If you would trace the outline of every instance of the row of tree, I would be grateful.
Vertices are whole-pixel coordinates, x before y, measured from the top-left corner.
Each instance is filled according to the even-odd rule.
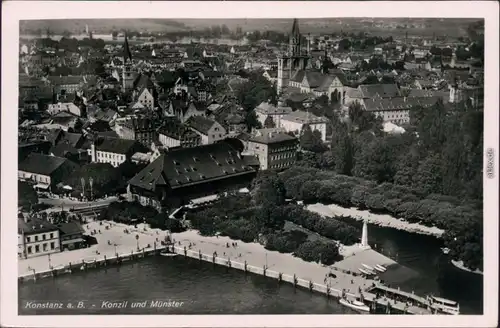
[[[379,184],[376,182],[309,167],[297,167],[285,171],[280,177],[286,190],[286,197],[303,200],[307,203],[321,202],[327,204],[335,203],[347,207],[355,206],[360,209],[367,209],[379,213],[386,213],[405,220],[430,226],[436,226],[445,230],[444,241],[451,250],[451,256],[464,261],[469,268],[482,268],[482,209],[479,202],[473,203],[460,198],[437,194],[426,194],[404,186],[388,183]],[[305,219],[298,223],[312,230],[316,229],[324,234],[328,229],[319,224],[308,223]],[[474,250],[474,256],[467,255]],[[291,217],[297,217],[296,213]],[[336,234],[333,238],[339,238]],[[468,232],[464,236],[463,232]]]

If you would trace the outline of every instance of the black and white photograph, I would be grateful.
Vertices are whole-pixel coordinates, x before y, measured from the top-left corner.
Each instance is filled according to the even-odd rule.
[[[178,3],[133,2],[129,4],[89,2],[25,2],[5,7],[17,11],[11,25],[2,27],[2,52],[2,68],[9,48],[9,76],[2,74],[2,93],[10,102],[2,104],[2,276],[9,270],[8,294],[2,290],[2,307],[9,301],[8,326],[26,319],[33,325],[90,326],[89,315],[100,326],[148,325],[155,315],[187,315],[198,320],[194,326],[221,325],[204,319],[207,315],[276,315],[274,320],[225,319],[228,326],[308,325],[308,316],[300,324],[284,315],[330,315],[323,325],[348,326],[342,318],[355,318],[355,326],[394,325],[417,326],[426,318],[429,325],[458,325],[460,318],[470,318],[468,326],[493,327],[498,319],[498,170],[496,166],[498,147],[498,3],[461,4],[478,10],[476,14],[454,2],[393,3],[313,2],[241,4],[249,13],[230,2]],[[307,8],[316,8],[308,17]]]

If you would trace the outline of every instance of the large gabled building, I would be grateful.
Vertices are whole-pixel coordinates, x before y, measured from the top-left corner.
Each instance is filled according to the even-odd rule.
[[[188,148],[182,148],[166,152],[161,155],[129,181],[128,192],[129,198],[138,201],[144,205],[149,205],[161,210],[166,207],[170,208],[188,203],[192,199],[215,194],[229,190],[235,190],[248,185],[255,176],[256,171],[244,162],[239,152],[228,143],[223,141],[213,144]]]

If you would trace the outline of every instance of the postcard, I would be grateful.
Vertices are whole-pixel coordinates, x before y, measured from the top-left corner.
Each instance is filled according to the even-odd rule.
[[[7,326],[40,327],[284,327],[401,327],[493,327],[498,319],[498,3],[475,1],[445,2],[211,2],[118,2],[22,1],[2,4],[2,237],[1,324]]]

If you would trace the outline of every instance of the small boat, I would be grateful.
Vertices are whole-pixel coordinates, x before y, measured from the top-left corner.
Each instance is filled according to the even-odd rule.
[[[447,314],[456,315],[460,314],[460,307],[458,303],[444,298],[433,296],[428,296],[427,299],[430,303],[430,304],[438,309],[438,311]]]
[[[374,275],[374,272],[372,271],[360,268],[357,269],[362,273],[366,275]]]
[[[385,272],[387,269],[381,265],[377,265],[379,264],[375,265],[375,270],[379,271],[380,272]]]
[[[450,249],[446,247],[441,248],[442,251],[445,255],[449,253],[450,251]]]
[[[362,264],[363,267],[371,271],[374,271],[374,268],[368,265],[364,264]]]
[[[160,253],[161,256],[172,257],[174,257],[178,255],[178,254],[171,252],[168,250],[162,250]]]
[[[370,312],[370,310],[369,306],[368,306],[362,302],[357,300],[351,301],[345,298],[341,298],[339,301],[341,304],[352,309],[353,309],[364,312]]]

